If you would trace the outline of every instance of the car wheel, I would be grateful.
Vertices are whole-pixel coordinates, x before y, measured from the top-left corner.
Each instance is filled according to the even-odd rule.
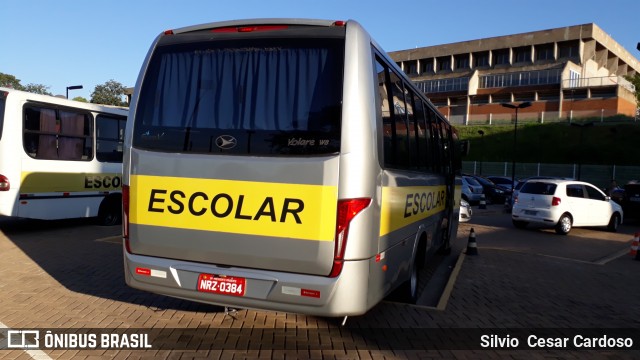
[[[556,233],[563,235],[567,235],[570,231],[572,227],[572,219],[570,215],[568,214],[563,214],[560,218],[557,224],[555,229]]]
[[[528,222],[519,220],[512,220],[513,225],[517,228],[520,229],[525,229],[528,224]]]
[[[607,228],[608,228],[609,231],[613,232],[617,232],[618,229],[620,224],[620,218],[619,214],[615,213],[614,213],[611,218]]]

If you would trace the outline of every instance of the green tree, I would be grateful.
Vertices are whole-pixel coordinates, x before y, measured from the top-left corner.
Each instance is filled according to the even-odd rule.
[[[97,85],[92,93],[90,102],[99,104],[121,106],[127,106],[125,99],[125,87],[120,83],[112,79],[106,82],[105,84]]]
[[[8,74],[0,73],[0,86],[29,92],[38,94],[47,95],[53,95],[49,90],[49,86],[44,85],[40,84],[31,83],[25,86],[21,84],[19,79],[12,75]]]
[[[78,97],[75,97],[71,100],[76,101],[86,103],[90,102],[85,98],[81,96],[76,96]]]
[[[9,74],[5,74],[0,72],[0,86],[3,87],[11,88],[19,90],[23,90],[23,86],[20,84],[20,80],[18,79],[14,76]]]
[[[52,96],[52,94],[49,90],[49,86],[41,85],[43,84],[37,84],[31,83],[24,86],[22,90],[32,93],[33,93]]]

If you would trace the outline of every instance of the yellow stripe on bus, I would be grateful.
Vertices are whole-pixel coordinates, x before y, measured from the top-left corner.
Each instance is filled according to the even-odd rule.
[[[98,191],[112,191],[121,189],[121,174],[115,173],[66,173],[44,172],[22,172],[21,176],[20,193],[73,192]]]
[[[140,175],[132,175],[130,181],[130,222],[136,224],[240,234],[257,235],[319,241],[333,241],[335,234],[335,228],[337,201],[337,187],[332,186],[258,182]]]
[[[446,200],[446,186],[417,186],[415,187],[383,187],[382,192],[381,220],[380,227],[380,236],[383,236],[410,224],[422,220],[439,212],[445,210]]]

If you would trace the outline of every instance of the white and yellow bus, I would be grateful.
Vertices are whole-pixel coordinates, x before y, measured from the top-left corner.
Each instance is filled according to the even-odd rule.
[[[126,283],[133,287],[175,297],[231,307],[253,308],[328,316],[362,315],[396,289],[407,301],[415,302],[418,297],[418,271],[438,248],[447,250],[457,231],[460,194],[456,179],[459,166],[455,132],[445,119],[356,21],[264,19],[213,23],[163,32],[152,44],[135,87],[125,139],[123,244]]]
[[[7,88],[0,88],[0,215],[4,216],[48,220],[87,217],[97,217],[102,225],[116,225],[121,219],[121,202],[123,138],[128,109],[78,102],[56,97],[34,94]]]

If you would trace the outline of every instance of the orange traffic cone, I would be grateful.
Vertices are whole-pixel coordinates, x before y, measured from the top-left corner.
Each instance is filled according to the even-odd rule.
[[[640,233],[638,232],[636,232],[632,242],[630,253],[631,256],[636,256],[638,255],[639,243],[640,238],[639,240]]]
[[[473,228],[471,228],[468,241],[468,246],[466,251],[466,255],[478,255],[477,245],[475,232]]]

